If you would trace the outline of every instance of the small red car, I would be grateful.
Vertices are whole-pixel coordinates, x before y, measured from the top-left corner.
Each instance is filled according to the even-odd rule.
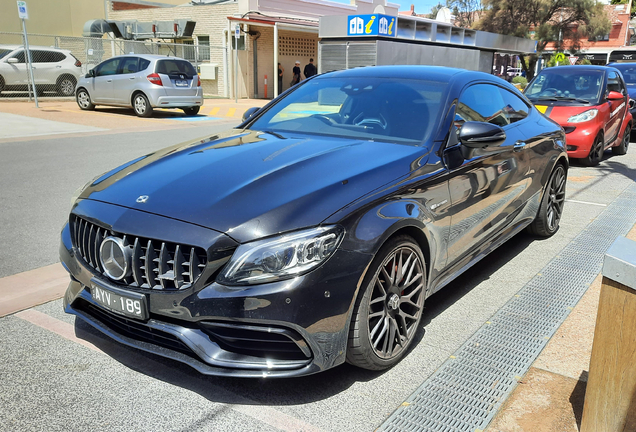
[[[622,75],[616,68],[601,66],[581,66],[550,67],[541,71],[527,87],[524,92],[539,111],[562,126],[566,133],[567,154],[571,158],[577,158],[589,166],[595,166],[601,161],[605,150],[611,147],[614,154],[621,155],[626,153],[629,145],[632,126],[632,116],[629,109],[631,102]]]

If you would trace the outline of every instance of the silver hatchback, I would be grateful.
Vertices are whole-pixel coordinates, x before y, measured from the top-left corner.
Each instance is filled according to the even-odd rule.
[[[92,110],[97,105],[119,106],[132,107],[139,117],[151,117],[154,108],[178,108],[183,110],[186,115],[196,115],[204,101],[200,78],[192,64],[182,58],[153,55],[142,55],[133,54],[111,58],[99,64],[78,81],[76,89],[76,101],[82,110]]]

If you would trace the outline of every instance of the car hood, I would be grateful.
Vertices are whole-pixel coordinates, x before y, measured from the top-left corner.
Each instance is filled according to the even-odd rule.
[[[286,231],[317,225],[338,210],[378,188],[409,173],[417,160],[428,152],[427,148],[400,144],[292,134],[279,135],[270,133],[242,130],[233,130],[224,134],[171,147],[132,161],[96,179],[81,193],[79,197],[119,205],[188,222],[226,233],[240,243]]]

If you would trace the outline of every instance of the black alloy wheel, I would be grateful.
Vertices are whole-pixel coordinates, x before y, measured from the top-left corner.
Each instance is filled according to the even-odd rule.
[[[599,134],[596,139],[590,150],[590,152],[587,157],[583,159],[584,164],[589,167],[597,166],[601,162],[603,158],[604,148],[604,143],[603,136]]]
[[[152,115],[153,109],[150,104],[146,96],[142,93],[137,93],[133,98],[133,107],[135,112],[137,116],[142,117],[149,117]]]
[[[193,116],[199,113],[200,107],[198,106],[192,106],[194,107],[183,108],[183,110],[186,116]]]
[[[347,353],[347,361],[355,366],[372,370],[381,370],[393,366],[404,356],[416,333],[421,319],[426,289],[425,261],[421,250],[410,236],[398,236],[388,241],[380,250],[374,259],[363,284],[364,291],[357,300],[350,329]]]
[[[75,78],[69,76],[65,76],[60,78],[57,85],[57,90],[60,95],[65,96],[73,96],[75,90],[76,82]]]
[[[631,137],[631,130],[632,132],[631,124],[627,124],[623,137],[620,144],[616,147],[612,147],[612,153],[615,155],[624,155],[627,153]]]
[[[531,233],[537,236],[544,237],[551,237],[558,229],[564,206],[566,189],[566,182],[567,178],[564,166],[559,163],[553,171],[547,184],[545,189],[538,213],[534,221],[530,224],[528,228]]]
[[[91,102],[91,100],[90,96],[86,90],[82,88],[77,92],[76,97],[76,101],[81,110],[93,110],[95,109],[95,105]]]

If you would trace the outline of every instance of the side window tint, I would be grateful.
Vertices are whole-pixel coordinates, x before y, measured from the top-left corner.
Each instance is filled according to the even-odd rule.
[[[509,91],[501,88],[499,88],[503,101],[505,105],[503,110],[505,114],[508,118],[510,124],[523,119],[527,117],[529,109],[526,103],[516,95]]]
[[[618,76],[616,72],[612,71],[611,70],[608,74],[608,81],[607,90],[608,92],[613,91],[624,93],[623,90],[622,85]]]
[[[26,63],[25,58],[25,51],[23,50],[21,51],[20,51],[16,54],[13,57],[17,59],[18,61],[18,63]]]
[[[138,70],[138,58],[136,57],[129,57],[121,60],[121,73],[124,74],[136,73]]]
[[[488,84],[477,84],[466,89],[460,97],[456,112],[455,125],[459,127],[466,121],[475,121],[492,123],[502,127],[509,124],[509,119],[504,110],[505,104],[501,93],[499,87]]]
[[[112,59],[103,63],[97,67],[96,76],[100,76],[113,75],[117,73],[117,71],[120,59]]]
[[[55,62],[59,62],[64,60],[65,58],[66,60],[66,55],[62,53],[58,52],[52,52],[51,55],[52,60],[49,61]]]
[[[150,64],[150,61],[142,58],[140,58],[139,61],[139,71],[142,71],[147,69]]]

